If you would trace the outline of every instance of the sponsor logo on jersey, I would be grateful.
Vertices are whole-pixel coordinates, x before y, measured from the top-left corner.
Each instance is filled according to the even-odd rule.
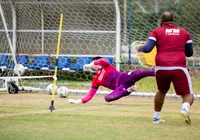
[[[101,81],[105,73],[105,70],[103,68],[100,75],[98,78],[99,81]]]
[[[179,35],[180,33],[180,29],[166,29],[165,32],[166,35]]]

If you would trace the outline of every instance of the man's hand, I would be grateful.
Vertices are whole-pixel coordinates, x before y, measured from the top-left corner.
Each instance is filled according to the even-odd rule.
[[[140,52],[139,47],[141,46],[136,46],[135,49],[137,52]]]
[[[82,104],[82,100],[80,99],[76,100],[72,99],[70,99],[69,98],[68,103],[73,104]]]

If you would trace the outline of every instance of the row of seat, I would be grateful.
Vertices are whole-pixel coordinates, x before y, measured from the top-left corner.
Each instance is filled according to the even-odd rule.
[[[48,70],[48,69],[52,70],[55,68],[56,64],[55,59],[53,63],[54,64],[49,65],[50,63],[50,57],[48,56],[35,56],[32,62],[33,63],[30,63],[28,55],[19,55],[15,57],[18,64],[22,64],[26,69],[37,69],[39,70],[44,69]],[[72,60],[72,58],[68,56],[59,56],[58,59],[58,70],[69,70],[82,71],[83,69],[83,65],[91,63],[92,59],[92,57],[88,57],[86,56],[82,57],[78,57],[76,60],[75,64],[71,64]],[[4,67],[13,69],[14,68],[14,64],[13,61],[10,65],[9,60],[9,59],[8,55],[0,55],[0,67]],[[112,65],[113,63],[113,58],[109,57],[105,57]]]

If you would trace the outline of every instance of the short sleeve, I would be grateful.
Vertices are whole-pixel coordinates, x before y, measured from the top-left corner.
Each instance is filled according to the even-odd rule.
[[[148,39],[156,41],[157,39],[156,29],[154,29],[150,34]]]
[[[187,31],[187,39],[186,43],[192,43],[192,40],[190,35]]]

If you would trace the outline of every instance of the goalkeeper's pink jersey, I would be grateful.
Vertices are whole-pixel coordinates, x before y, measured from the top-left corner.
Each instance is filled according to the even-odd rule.
[[[179,66],[184,67],[186,66],[186,62],[185,49],[186,43],[191,43],[192,41],[190,36],[188,32],[184,29],[179,27],[172,24],[168,24],[166,25],[162,25],[164,26],[154,29],[150,34],[149,39],[156,41],[157,52],[156,59],[156,66]]]
[[[103,58],[99,59],[95,61],[94,60],[94,65],[99,65],[99,69],[95,76],[93,77],[92,84],[92,88],[98,88],[99,86],[103,86],[108,88],[110,89],[114,89],[116,88],[116,84],[118,77],[119,79],[120,72],[116,70],[116,68],[109,63],[107,59]]]

